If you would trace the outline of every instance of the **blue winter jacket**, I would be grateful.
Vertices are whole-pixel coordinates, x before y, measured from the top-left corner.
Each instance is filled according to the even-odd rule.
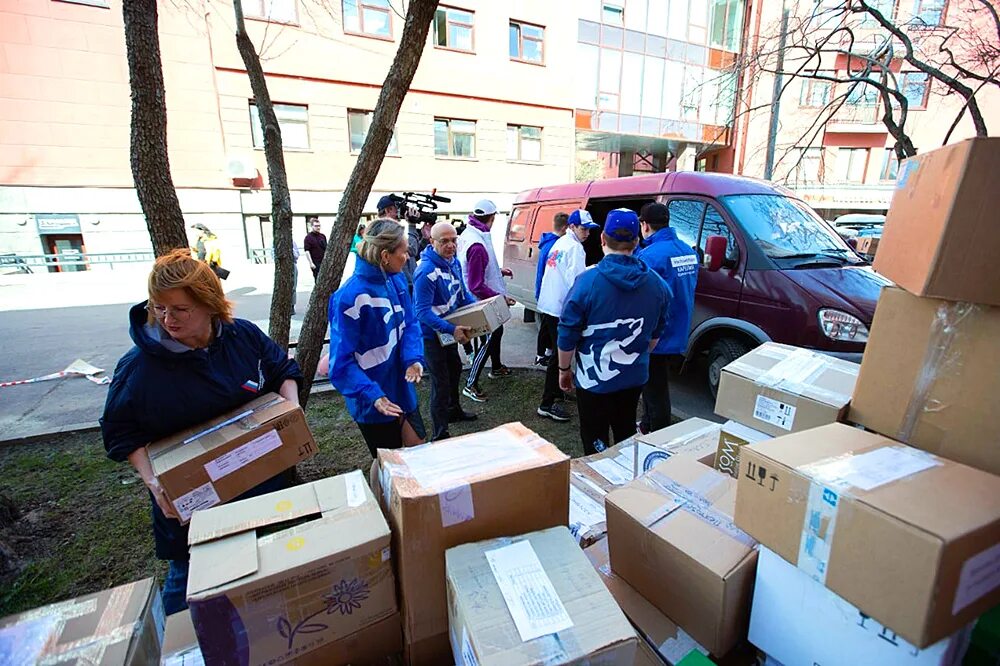
[[[676,231],[667,227],[657,231],[648,239],[645,248],[635,254],[665,281],[670,293],[670,303],[668,308],[667,325],[653,353],[658,354],[682,354],[686,352],[691,325],[699,266],[698,257],[693,248],[677,238]]]
[[[664,282],[641,261],[633,256],[607,255],[593,268],[586,271],[578,277],[567,298],[558,327],[558,348],[563,351],[576,350],[575,382],[577,387],[596,393],[608,393],[644,385],[648,379],[649,345],[652,339],[658,338],[664,330],[669,296]]]
[[[251,322],[237,318],[232,324],[217,324],[215,340],[205,349],[187,349],[171,339],[159,325],[148,325],[144,302],[130,309],[130,334],[135,346],[118,361],[109,390],[100,424],[107,454],[113,460],[124,461],[133,451],[159,439],[204,422],[241,406],[263,393],[278,391],[286,379],[302,382],[302,374],[296,362]],[[188,558],[187,527],[163,515],[156,502],[152,501],[154,538],[157,558],[183,561]],[[237,499],[241,499],[282,489],[287,486],[287,474],[281,474],[261,484]]]
[[[414,288],[414,309],[424,338],[436,340],[436,332],[453,334],[455,329],[454,325],[442,318],[460,307],[471,304],[476,300],[465,286],[460,263],[456,257],[449,261],[436,252],[432,246],[427,246],[422,253],[413,278]]]
[[[414,386],[405,381],[405,370],[414,363],[423,361],[422,342],[405,276],[402,272],[388,275],[358,256],[356,260],[354,275],[330,297],[328,312],[330,327],[330,382],[344,396],[348,410],[354,420],[360,423],[385,423],[394,419],[375,410],[374,403],[384,395],[408,414],[417,410],[417,398]]]
[[[544,232],[540,238],[538,252],[538,260],[536,269],[535,292],[536,303],[539,297],[544,273],[545,265],[548,255],[553,245],[561,236],[552,232]]]

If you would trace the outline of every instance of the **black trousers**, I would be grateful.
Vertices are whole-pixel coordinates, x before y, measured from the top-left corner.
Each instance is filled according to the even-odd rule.
[[[473,359],[466,383],[467,387],[472,387],[477,386],[487,359],[490,360],[492,369],[496,369],[502,366],[500,359],[500,353],[501,341],[503,334],[503,325],[490,333],[477,349]]]
[[[541,407],[551,407],[555,400],[563,396],[558,384],[559,372],[558,354],[555,354],[546,368],[544,388],[541,403]],[[554,343],[558,336],[558,318],[544,313],[539,313],[541,320],[541,329],[539,337],[543,334],[547,334],[548,338],[553,341],[553,348],[555,347]]]
[[[551,352],[555,359],[556,351],[557,331],[553,334],[545,327],[544,322],[545,314],[538,311],[536,315],[541,323],[536,340],[536,356],[545,356],[547,352]]]
[[[671,356],[664,354],[650,354],[649,361],[649,378],[642,392],[643,414],[641,421],[643,430],[647,432],[653,432],[669,426],[672,420],[671,413],[671,404],[669,390],[669,368]]]
[[[609,393],[596,393],[577,387],[578,414],[580,421],[581,439],[585,455],[591,455],[612,445],[609,435],[609,430],[613,433],[614,443],[619,443],[636,433],[636,414],[642,386],[637,386]]]
[[[431,381],[430,408],[432,427],[432,440],[445,439],[448,435],[448,415],[461,409],[459,401],[459,386],[462,367],[456,343],[443,347],[437,339],[424,338],[424,358]]]
[[[419,437],[426,437],[426,431],[418,408],[403,417],[387,422],[367,423],[357,423],[373,458],[377,458],[377,449],[397,449],[402,447],[402,430],[403,420],[407,421]]]

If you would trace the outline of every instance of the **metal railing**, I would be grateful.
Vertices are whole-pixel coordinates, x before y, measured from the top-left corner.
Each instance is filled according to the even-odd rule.
[[[0,254],[0,270],[9,270],[13,268],[16,272],[32,273],[34,268],[57,268],[75,266],[106,265],[113,269],[114,264],[145,262],[150,262],[154,260],[154,253],[150,251],[134,251],[102,253],[35,254],[35,255],[12,253]]]

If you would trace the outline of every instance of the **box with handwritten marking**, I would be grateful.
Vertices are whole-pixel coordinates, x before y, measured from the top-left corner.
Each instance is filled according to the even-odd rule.
[[[921,649],[955,632],[1000,602],[1000,477],[910,447],[876,434],[839,423],[742,447],[734,522],[758,541],[856,607]]]
[[[512,666],[576,664],[632,664],[638,645],[638,637],[627,619],[565,526],[520,535],[467,544],[449,549],[446,554],[446,567],[450,636],[455,664],[462,666]]]

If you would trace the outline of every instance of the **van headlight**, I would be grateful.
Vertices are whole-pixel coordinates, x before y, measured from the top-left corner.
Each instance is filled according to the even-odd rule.
[[[869,333],[868,329],[861,320],[851,314],[835,309],[819,309],[818,314],[819,325],[822,331],[829,339],[838,341],[867,343]]]

